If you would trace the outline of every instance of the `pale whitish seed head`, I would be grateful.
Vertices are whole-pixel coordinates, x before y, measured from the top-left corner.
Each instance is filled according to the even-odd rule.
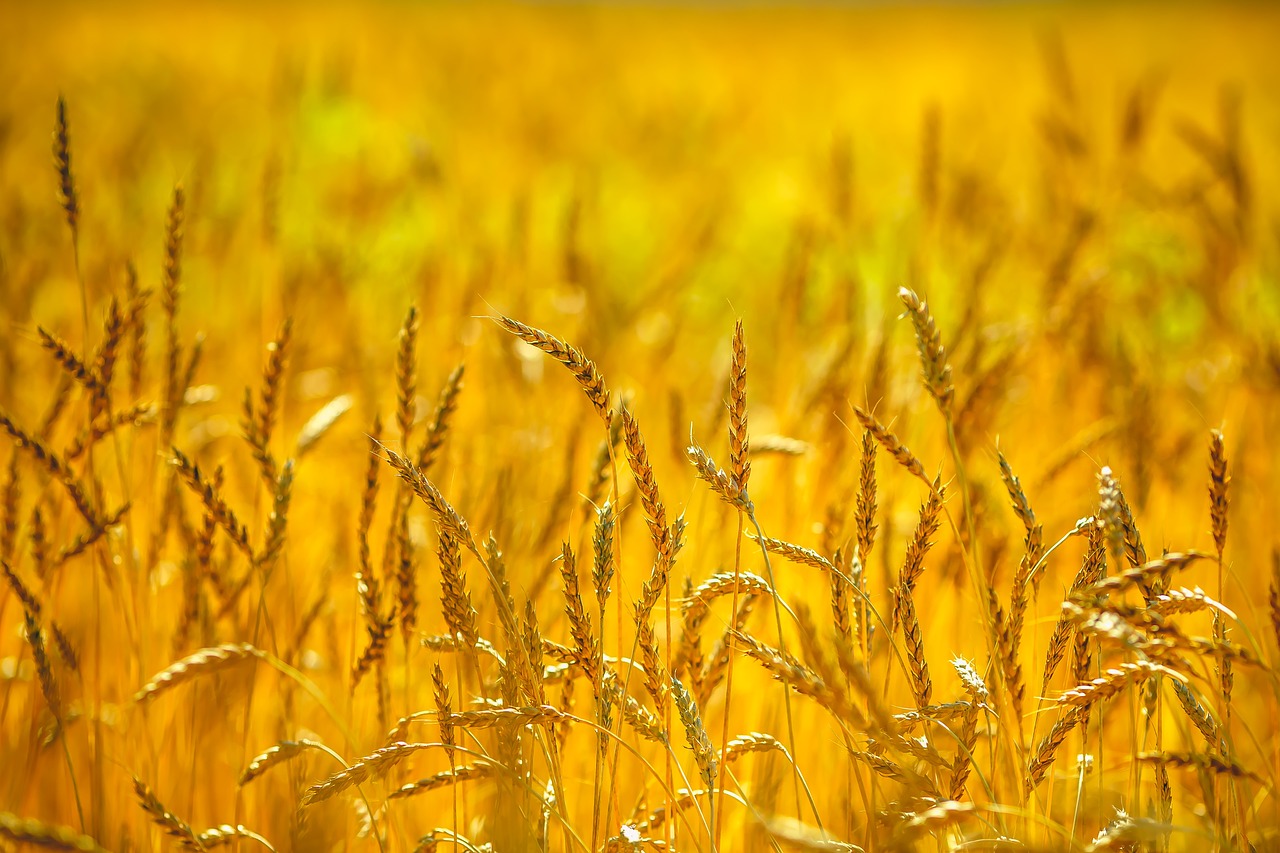
[[[987,689],[982,677],[967,659],[956,656],[951,662],[967,691],[978,701],[985,701],[988,695]]]

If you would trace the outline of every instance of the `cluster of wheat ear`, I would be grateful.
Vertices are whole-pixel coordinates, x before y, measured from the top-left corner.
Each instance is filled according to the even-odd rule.
[[[631,293],[605,270],[610,242],[574,195],[548,249],[517,204],[509,248],[423,262],[422,285],[405,299],[351,286],[345,260],[295,250],[275,201],[281,165],[270,166],[251,234],[220,206],[222,188],[202,171],[155,203],[150,277],[116,244],[103,196],[121,188],[83,163],[108,163],[61,97],[53,112],[53,170],[41,179],[43,208],[16,201],[0,215],[0,295],[15,332],[0,350],[0,611],[0,849],[87,850],[672,851],[1261,850],[1279,846],[1280,556],[1271,552],[1280,476],[1270,455],[1280,404],[1280,343],[1265,319],[1280,303],[1239,283],[1275,280],[1276,238],[1261,234],[1271,173],[1245,158],[1238,97],[1224,90],[1216,133],[1187,119],[1175,131],[1194,157],[1189,188],[1161,189],[1144,172],[1154,93],[1143,83],[1128,100],[1113,163],[1098,148],[1060,46],[1049,39],[1050,101],[1038,118],[1046,207],[1025,226],[997,197],[995,179],[948,150],[940,108],[925,109],[902,271],[881,277],[858,267],[882,231],[864,222],[847,146],[836,143],[815,212],[792,233],[780,283],[727,318],[693,297],[700,268],[724,249],[699,226],[681,234],[654,283]],[[379,177],[324,185],[353,223],[408,192],[472,192],[424,154],[405,171],[411,190]],[[208,286],[242,252],[256,252],[269,283],[260,303],[230,302],[231,282]],[[1187,222],[1164,236],[1198,263],[1129,244],[1135,208]],[[1004,252],[1044,280],[1029,310],[998,271]],[[549,296],[499,280],[537,281],[544,261],[569,283]],[[39,266],[23,260],[23,217],[41,224]],[[1203,359],[1165,331],[1203,322]],[[1123,290],[1144,275],[1169,304]],[[9,117],[0,98],[0,177]]]

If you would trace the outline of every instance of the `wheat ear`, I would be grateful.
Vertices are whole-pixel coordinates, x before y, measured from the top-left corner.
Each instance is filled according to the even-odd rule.
[[[265,750],[252,758],[239,778],[237,784],[241,786],[245,786],[259,777],[275,766],[286,762],[309,749],[324,750],[322,744],[312,740],[301,738],[295,741],[283,741]]]
[[[56,112],[52,148],[55,169],[58,177],[58,200],[63,209],[68,226],[73,236],[73,240],[77,238],[80,208],[78,195],[72,170],[69,127],[65,100],[60,94],[56,103]]]
[[[22,818],[8,812],[0,812],[0,837],[19,845],[25,844],[52,850],[79,851],[83,853],[105,853],[93,838],[79,833],[67,827],[47,823],[36,819]]]
[[[401,742],[378,750],[354,762],[350,766],[311,786],[303,794],[302,805],[311,805],[326,800],[351,787],[362,784],[367,778],[384,776],[390,769],[416,752],[428,748],[430,744]]]
[[[203,845],[190,825],[169,811],[159,800],[149,786],[135,776],[133,782],[135,793],[141,807],[151,818],[152,822],[161,828],[166,835],[176,839],[181,847],[198,850],[203,849]]]
[[[228,644],[202,649],[176,662],[150,679],[132,698],[138,703],[148,702],[178,686],[199,677],[220,672],[244,662],[263,657],[263,652],[248,644]]]
[[[943,415],[949,420],[954,396],[954,388],[951,378],[951,370],[941,336],[926,302],[920,299],[914,291],[904,287],[899,289],[899,297],[906,307],[908,315],[915,330],[925,383]]]
[[[463,782],[491,777],[494,773],[494,765],[483,761],[457,767],[414,782],[403,785],[387,795],[388,800],[402,799]]]
[[[609,393],[602,376],[594,363],[575,347],[543,331],[504,316],[492,318],[499,326],[529,344],[551,356],[569,369],[604,422],[608,427],[612,417],[609,400]]]

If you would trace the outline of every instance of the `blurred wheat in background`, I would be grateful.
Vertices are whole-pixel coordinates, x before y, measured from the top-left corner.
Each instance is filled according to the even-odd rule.
[[[0,742],[0,850],[597,851],[1280,850],[1280,539],[1280,331],[1280,12],[1264,4],[650,5],[385,3],[367,4],[0,3],[0,429]]]

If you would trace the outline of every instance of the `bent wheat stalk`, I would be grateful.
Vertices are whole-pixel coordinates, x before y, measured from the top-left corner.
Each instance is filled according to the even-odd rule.
[[[153,702],[159,695],[196,678],[221,672],[241,663],[264,657],[263,653],[250,644],[227,644],[220,646],[202,649],[176,662],[150,679],[132,698],[135,703]]]

